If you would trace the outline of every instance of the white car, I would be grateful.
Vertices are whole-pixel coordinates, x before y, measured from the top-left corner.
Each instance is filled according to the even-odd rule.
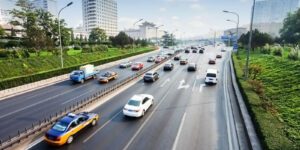
[[[125,116],[134,117],[140,117],[144,116],[145,113],[153,104],[154,103],[153,100],[154,99],[152,95],[144,94],[140,94],[138,95],[134,95],[128,102],[124,107],[123,109],[123,113]]]
[[[205,82],[205,84],[217,84],[217,79],[218,71],[215,69],[208,69],[206,73]]]

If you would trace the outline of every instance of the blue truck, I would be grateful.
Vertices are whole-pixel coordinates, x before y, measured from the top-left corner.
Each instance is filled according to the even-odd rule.
[[[70,73],[70,78],[73,82],[78,83],[84,83],[84,81],[89,79],[93,79],[97,78],[97,74],[100,72],[96,70],[95,69],[94,65],[92,65],[88,64],[90,65],[81,66],[79,70],[72,71],[71,75]]]

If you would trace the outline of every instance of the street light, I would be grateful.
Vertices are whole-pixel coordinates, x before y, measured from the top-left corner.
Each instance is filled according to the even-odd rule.
[[[140,19],[133,24],[133,28],[135,28],[135,25],[140,22],[144,20],[142,17],[141,19]],[[134,38],[132,36],[132,51],[134,51]],[[139,32],[138,35],[139,37]]]
[[[228,19],[225,21],[231,22],[236,24],[238,24],[238,22]],[[228,46],[230,46],[230,42],[231,40],[230,39],[232,38],[229,38],[228,42]],[[230,37],[232,37],[232,33],[230,31],[229,34],[230,32]],[[236,32],[236,35],[238,35],[238,29]],[[237,39],[236,42],[237,44]],[[238,26],[239,25],[237,25],[237,26]]]
[[[239,30],[238,32],[239,24],[239,14],[238,13],[225,10],[223,10],[224,13],[228,13],[233,14],[237,16],[237,21],[235,23],[237,24],[236,29],[236,45],[238,41]],[[233,22],[232,20],[231,22]],[[228,21],[228,20],[227,19],[227,21]]]
[[[156,32],[156,42],[157,46],[159,46],[158,39],[158,30],[159,28],[164,26],[165,25],[161,25],[156,27],[155,26]]]
[[[59,17],[61,12],[63,12],[61,11],[73,4],[73,2],[69,2],[71,3],[68,3],[65,7],[61,8],[58,14],[58,20],[59,34],[60,47],[61,57],[61,68],[65,67],[64,66],[63,61],[63,54],[62,41],[61,32],[60,21],[60,17]]]
[[[252,39],[252,35],[253,21],[255,8],[256,0],[253,0],[252,12],[251,17],[250,27],[250,31],[248,32],[250,32],[248,44],[247,56],[246,63],[245,76],[245,80],[249,79],[248,78],[249,66],[249,59],[251,47]]]

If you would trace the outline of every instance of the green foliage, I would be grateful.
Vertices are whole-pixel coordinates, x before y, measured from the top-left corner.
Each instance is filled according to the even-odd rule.
[[[264,45],[261,49],[260,47],[260,52],[263,54],[270,54],[271,52],[271,46],[267,43],[266,45],[265,43],[265,47]]]
[[[154,48],[151,48],[140,48],[130,52],[117,49],[111,49],[105,52],[90,53],[78,55],[70,56],[64,56],[65,64],[65,68],[60,70],[60,58],[56,56],[38,57],[34,57],[26,59],[12,60],[5,60],[0,63],[0,90],[24,84],[33,82],[71,72],[73,70],[78,69],[79,66],[86,64],[90,64],[99,65],[113,61],[144,53],[149,52],[154,50]]]
[[[266,33],[263,33],[256,29],[253,31],[252,40],[252,48],[262,47],[263,46],[267,44],[271,44],[275,42],[274,41],[270,35]],[[250,32],[245,33],[247,34],[242,34],[239,40],[239,43],[243,43],[241,44],[246,45],[248,44]]]
[[[89,41],[92,43],[100,43],[106,41],[107,37],[105,31],[102,29],[98,28],[94,28],[94,30],[93,28],[89,36]]]
[[[258,80],[249,80],[248,82],[251,86],[252,87],[254,92],[256,93],[261,97],[265,96],[264,95],[264,87],[262,82]]]
[[[250,64],[249,71],[249,77],[253,79],[251,80],[255,80],[260,73],[261,75],[262,69],[262,67],[261,66],[256,64],[252,64],[251,66]]]
[[[166,46],[172,46],[176,44],[175,41],[175,35],[173,34],[169,34],[168,32],[164,32],[166,33],[162,36],[163,41],[163,45]]]
[[[81,50],[81,47],[79,45],[75,45],[74,48],[74,50]]]
[[[276,56],[282,56],[283,50],[281,46],[274,46],[272,49],[273,54]]]
[[[299,10],[293,13],[288,14],[287,18],[284,19],[284,21],[282,29],[280,31],[281,39],[286,43],[299,44],[300,40],[300,21],[299,23],[300,17],[300,9],[297,9]]]
[[[124,48],[125,46],[133,43],[133,39],[130,37],[124,32],[119,32],[119,34],[118,35],[114,37],[110,37],[110,40],[114,46]]]
[[[298,60],[299,58],[299,48],[294,48],[289,52],[288,57],[288,59],[293,60]]]
[[[0,26],[0,38],[5,36],[6,34],[4,29]]]
[[[296,61],[290,61],[281,57],[275,57],[271,55],[262,55],[258,53],[251,53],[251,64],[260,65],[263,69],[261,73],[257,77],[258,81],[245,81],[242,79],[243,71],[243,66],[245,65],[246,53],[245,51],[240,51],[239,57],[242,59],[237,59],[236,56],[233,57],[239,85],[241,87],[241,91],[244,97],[256,128],[258,134],[263,145],[263,149],[277,150],[280,149],[296,150],[300,145],[300,134],[299,130],[300,122],[299,118],[300,114],[299,108],[300,104],[300,94],[299,90],[300,80],[299,76],[300,72],[300,62]],[[257,89],[263,89],[262,92],[264,92],[263,96],[259,95]],[[255,86],[255,90],[253,90]]]

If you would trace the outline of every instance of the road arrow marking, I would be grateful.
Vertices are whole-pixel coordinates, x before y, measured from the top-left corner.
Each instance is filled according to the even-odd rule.
[[[160,86],[161,87],[165,86],[167,83],[171,81],[171,79],[169,78],[163,82]]]
[[[199,92],[202,92],[203,88],[203,87],[207,86],[205,84],[201,84],[199,90]]]
[[[186,89],[190,87],[187,83],[187,85],[183,85],[185,84],[185,80],[181,80],[180,83],[179,87],[177,88],[180,89]]]

